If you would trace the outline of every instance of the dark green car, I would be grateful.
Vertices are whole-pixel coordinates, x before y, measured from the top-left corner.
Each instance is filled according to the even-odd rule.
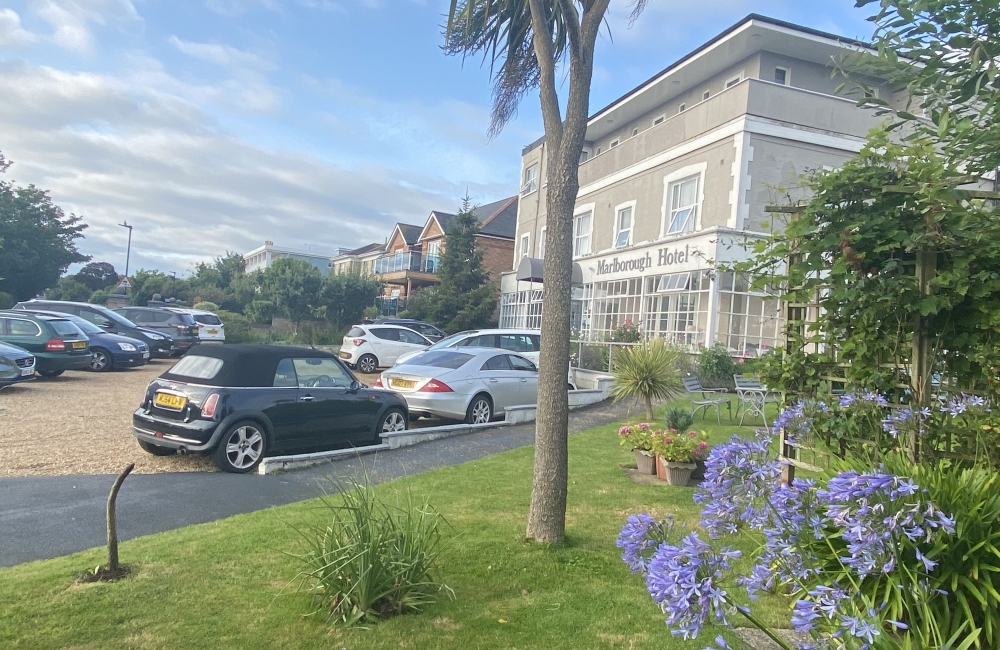
[[[44,377],[58,376],[67,370],[89,369],[91,360],[90,342],[88,338],[77,326],[67,319],[55,316],[38,315],[14,310],[0,310],[0,341],[22,348],[33,355],[37,372]]]

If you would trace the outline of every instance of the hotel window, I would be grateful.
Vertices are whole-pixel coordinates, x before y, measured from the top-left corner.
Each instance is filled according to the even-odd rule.
[[[622,248],[630,245],[632,241],[631,235],[633,224],[633,213],[634,207],[630,205],[618,209],[616,217],[616,229],[615,248]]]
[[[638,133],[638,128],[633,128],[631,134],[632,137],[636,136]]]
[[[694,176],[671,184],[668,189],[669,197],[666,233],[677,233],[695,230],[697,215],[698,192],[700,176]]]
[[[725,88],[729,88],[736,85],[742,81],[742,73],[741,73],[726,81]]]
[[[542,227],[540,235],[540,238],[538,242],[538,259],[544,259],[545,249],[546,227]]]
[[[788,85],[788,69],[783,67],[776,67],[774,71],[774,82],[783,85]]]
[[[602,340],[614,330],[628,320],[635,324],[640,322],[642,278],[631,279],[606,282],[596,282],[593,286],[593,304],[590,322],[590,337],[595,340]]]
[[[719,320],[717,341],[726,346],[734,356],[755,357],[779,345],[782,331],[780,303],[777,294],[752,288],[749,276],[741,273],[725,272],[718,275],[719,291]]]
[[[704,100],[706,100],[710,98],[710,92],[709,90],[705,90],[703,93],[702,98]]]
[[[653,119],[652,125],[655,126],[660,124],[665,121],[665,115],[660,115]]]
[[[686,104],[682,103],[678,106],[678,113],[683,113],[686,108]]]
[[[525,169],[521,191],[522,196],[529,194],[537,190],[538,186],[538,165],[537,163]]]
[[[587,148],[582,148],[579,161],[581,165],[582,164],[591,158],[591,150]]]
[[[526,233],[521,236],[520,243],[520,258],[526,257],[530,255],[530,233]]]
[[[708,271],[687,272],[647,277],[643,330],[648,334],[662,337],[673,343],[693,349],[699,348],[705,345],[708,322],[708,313],[710,282],[710,276]]]
[[[588,212],[575,217],[574,220],[574,238],[573,255],[577,257],[589,254],[591,249],[590,243],[591,233],[592,213]]]
[[[619,143],[619,139],[612,140],[609,146],[609,150],[611,148],[615,148]]]

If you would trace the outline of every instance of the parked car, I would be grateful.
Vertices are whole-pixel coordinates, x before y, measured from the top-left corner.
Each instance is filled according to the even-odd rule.
[[[90,367],[92,371],[102,372],[145,365],[150,360],[150,352],[147,344],[140,340],[110,333],[79,316],[63,315],[57,312],[31,311],[30,313],[55,316],[61,316],[69,320],[82,330],[90,340],[90,349],[92,354]]]
[[[14,310],[2,310],[0,314],[0,341],[21,348],[34,356],[36,372],[45,377],[55,377],[67,370],[85,369],[90,366],[91,356],[89,339],[79,328],[63,316],[49,316]]]
[[[371,325],[354,325],[346,334],[339,354],[340,358],[353,367],[366,374],[375,372],[379,367],[392,367],[399,357],[410,352],[419,352],[429,347],[432,343],[420,334],[408,328],[395,325]]]
[[[149,307],[124,307],[113,310],[120,315],[142,327],[153,330],[163,335],[172,337],[174,346],[173,355],[178,356],[187,352],[190,348],[199,343],[198,325],[190,314],[183,313],[171,308]]]
[[[166,358],[172,356],[176,350],[171,336],[138,326],[123,316],[101,305],[76,302],[44,300],[29,300],[15,305],[13,309],[37,310],[48,311],[79,316],[110,333],[144,341],[148,345],[152,358]]]
[[[0,389],[21,382],[35,379],[35,359],[33,355],[18,347],[4,343],[0,343]]]
[[[419,333],[429,340],[433,342],[439,341],[445,337],[445,333],[436,327],[426,322],[414,319],[394,318],[378,318],[373,321],[373,324],[383,324],[396,325],[406,327]]]
[[[225,337],[224,324],[217,314],[208,311],[191,309],[171,308],[171,310],[191,315],[198,327],[198,338],[201,343],[225,343]]]
[[[277,452],[299,452],[338,447],[367,445],[380,442],[379,433],[405,430],[409,418],[405,400],[391,392],[365,387],[335,355],[318,350],[289,346],[238,344],[222,346],[200,346],[148,385],[142,404],[133,414],[134,433],[141,448],[154,455],[169,455],[178,451],[208,454],[223,471],[242,473],[251,471],[265,455]]]
[[[465,331],[452,335],[437,342],[428,349],[433,350],[462,347],[497,348],[516,353],[527,358],[537,365],[539,361],[540,351],[540,336],[538,330],[502,329],[482,329]],[[400,356],[396,361],[396,365],[410,361],[419,351]]]
[[[509,406],[533,404],[537,401],[538,376],[536,365],[523,356],[498,350],[466,347],[461,349],[428,350],[381,374],[375,386],[399,393],[406,401],[412,415],[435,415],[476,424],[485,423]]]

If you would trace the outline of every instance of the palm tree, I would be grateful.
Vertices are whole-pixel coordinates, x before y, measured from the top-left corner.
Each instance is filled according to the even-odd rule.
[[[678,398],[682,392],[681,372],[678,367],[678,361],[683,353],[678,347],[668,344],[661,338],[654,338],[644,345],[627,347],[624,351],[615,354],[613,368],[614,381],[611,392],[616,401],[624,398],[635,397],[644,399],[647,420],[651,421],[654,417],[652,403],[653,399],[670,400]]]
[[[451,0],[445,35],[445,51],[451,55],[478,56],[489,62],[493,84],[492,115],[489,133],[495,136],[516,113],[520,101],[533,89],[539,90],[544,125],[547,168],[545,261],[543,268],[545,288],[541,332],[542,336],[533,485],[526,537],[542,542],[560,543],[564,540],[567,485],[568,398],[565,375],[569,362],[571,277],[572,273],[572,218],[579,187],[578,166],[587,124],[596,37],[611,0]],[[557,90],[557,65],[567,62],[568,91],[564,118]],[[648,0],[633,0],[632,19],[638,16]]]

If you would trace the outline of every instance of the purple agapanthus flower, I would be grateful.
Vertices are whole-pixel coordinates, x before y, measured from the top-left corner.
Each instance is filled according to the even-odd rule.
[[[767,503],[772,492],[779,484],[781,464],[770,448],[772,437],[764,432],[757,432],[756,438],[744,439],[734,436],[729,442],[713,449],[706,462],[705,480],[693,499],[703,506],[702,523],[713,538],[735,532],[743,526],[762,531],[769,523],[770,513]]]
[[[617,547],[623,549],[622,559],[634,574],[646,572],[649,560],[657,546],[666,539],[673,526],[672,517],[662,523],[647,513],[629,516],[625,525],[622,529],[616,543]]]

